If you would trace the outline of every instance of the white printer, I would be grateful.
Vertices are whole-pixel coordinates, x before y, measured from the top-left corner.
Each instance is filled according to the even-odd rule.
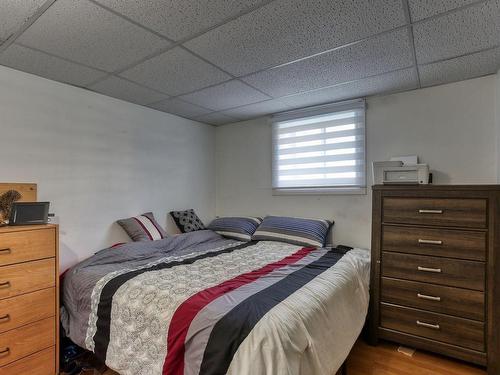
[[[373,162],[373,178],[374,184],[429,184],[429,168],[427,164],[418,164],[416,155],[411,157],[394,157],[389,161],[381,161]]]

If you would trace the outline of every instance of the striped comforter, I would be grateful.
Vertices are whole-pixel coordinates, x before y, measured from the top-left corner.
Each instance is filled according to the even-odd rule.
[[[105,361],[108,366],[122,374],[239,374],[333,374],[347,355],[363,325],[368,305],[368,253],[362,250],[353,250],[345,255],[324,249],[305,248],[278,242],[252,242],[218,241],[217,247],[189,253],[164,257],[136,267],[126,267],[106,274],[99,279],[92,289],[85,339],[85,346]]]

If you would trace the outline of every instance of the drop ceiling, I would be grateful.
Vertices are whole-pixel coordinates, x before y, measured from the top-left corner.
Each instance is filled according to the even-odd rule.
[[[474,1],[468,0],[212,0],[0,0],[0,64],[54,80],[85,88],[99,93],[213,125],[232,123],[286,110],[352,98],[410,90],[491,74],[500,70],[500,0]]]

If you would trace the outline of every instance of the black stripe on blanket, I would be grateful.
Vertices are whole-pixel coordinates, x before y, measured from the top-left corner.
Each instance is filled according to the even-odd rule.
[[[251,241],[240,245],[213,252],[204,253],[194,257],[177,261],[162,263],[149,267],[125,273],[118,276],[110,280],[103,288],[101,292],[97,313],[96,332],[93,338],[95,345],[94,352],[97,357],[103,361],[105,361],[110,338],[110,326],[112,303],[113,297],[116,292],[124,283],[141,274],[152,271],[156,271],[182,265],[192,264],[198,260],[217,256],[221,254],[233,252],[233,251],[255,245],[257,241]]]
[[[343,254],[330,251],[322,257],[289,275],[282,280],[248,298],[235,307],[215,324],[206,346],[199,375],[225,374],[238,348],[262,317],[274,307],[319,275],[334,265],[342,258]]]

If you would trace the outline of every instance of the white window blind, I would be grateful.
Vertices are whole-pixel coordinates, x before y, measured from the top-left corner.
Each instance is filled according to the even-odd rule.
[[[362,189],[366,188],[365,147],[365,100],[356,100],[347,102],[332,104],[279,114],[273,117],[273,189],[311,192],[336,190],[343,191]]]

